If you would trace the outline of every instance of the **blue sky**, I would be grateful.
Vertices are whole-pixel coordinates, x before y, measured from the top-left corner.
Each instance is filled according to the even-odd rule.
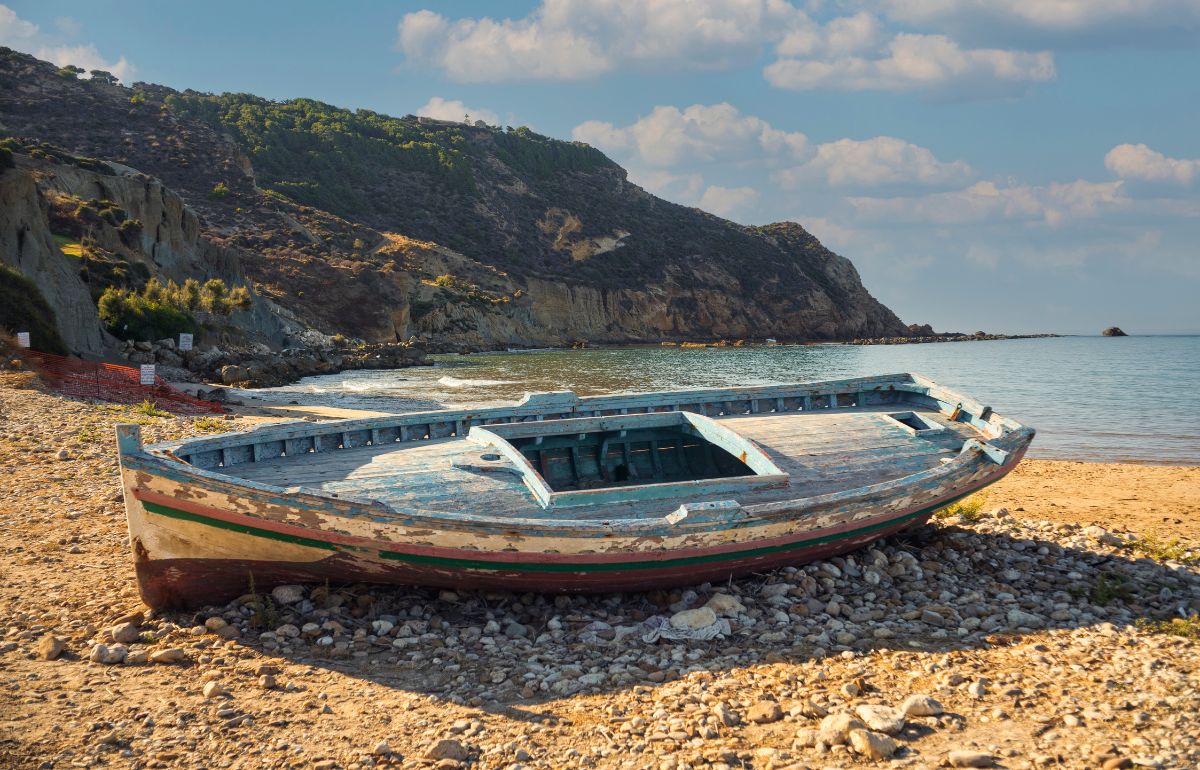
[[[9,2],[0,6],[0,43],[57,61],[110,69],[128,83],[140,80],[206,91],[244,91],[278,99],[305,96],[349,107],[530,126],[545,134],[593,143],[630,170],[632,180],[663,197],[749,224],[795,219],[856,264],[868,288],[908,322],[930,322],[941,330],[1092,333],[1114,323],[1133,333],[1200,333],[1200,0],[642,0],[548,0],[518,3],[248,2],[164,3]]]

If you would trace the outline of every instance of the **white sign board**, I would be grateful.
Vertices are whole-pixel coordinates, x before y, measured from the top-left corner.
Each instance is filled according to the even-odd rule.
[[[178,349],[181,351],[190,351],[193,347],[193,334],[189,333],[180,333],[179,338]]]
[[[22,348],[30,348],[31,345],[29,332],[17,332],[17,338],[18,346]]]
[[[140,367],[140,385],[154,385],[156,377],[154,364],[142,364]]]

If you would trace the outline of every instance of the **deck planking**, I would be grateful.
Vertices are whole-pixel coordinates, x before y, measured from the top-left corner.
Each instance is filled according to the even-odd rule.
[[[933,410],[905,408],[901,411],[920,411],[946,429],[916,436],[884,416],[895,409],[892,405],[821,411],[731,415],[713,418],[756,443],[791,478],[785,488],[737,493],[738,501],[749,504],[817,495],[852,487],[880,483],[932,468],[956,454],[966,439],[980,436],[968,423],[952,422]],[[392,443],[327,453],[311,453],[244,464],[225,469],[228,475],[287,488],[298,487],[375,500],[398,508],[415,507],[434,511],[461,512],[466,504],[475,504],[493,515],[534,516],[545,515],[517,473],[487,472],[456,467],[454,463],[469,464],[489,449],[457,437],[409,443]],[[665,514],[680,504],[679,499],[599,506],[574,511],[569,515],[608,519]]]

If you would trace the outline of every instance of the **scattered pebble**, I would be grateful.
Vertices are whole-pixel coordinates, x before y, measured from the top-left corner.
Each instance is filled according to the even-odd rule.
[[[849,732],[849,740],[851,748],[860,755],[872,760],[881,760],[892,756],[898,747],[896,741],[888,735],[863,729],[854,729]]]
[[[949,752],[947,759],[951,767],[970,768],[988,768],[993,766],[994,760],[992,755],[986,752],[966,750],[956,750]]]
[[[181,663],[187,660],[186,652],[182,648],[176,647],[169,647],[153,651],[149,655],[149,662],[157,664],[170,664]]]
[[[46,634],[39,639],[37,647],[37,655],[39,659],[48,661],[57,659],[66,648],[65,642],[61,639],[51,634]]]

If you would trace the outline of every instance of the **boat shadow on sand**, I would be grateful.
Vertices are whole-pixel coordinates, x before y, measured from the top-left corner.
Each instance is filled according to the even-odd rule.
[[[265,656],[321,668],[409,692],[424,694],[519,719],[543,720],[538,708],[566,696],[661,685],[702,670],[716,676],[761,664],[806,662],[830,656],[860,657],[869,668],[873,652],[949,652],[1018,644],[1031,633],[1090,628],[1107,636],[1200,611],[1200,567],[1152,560],[1109,534],[1107,544],[1075,525],[1041,524],[991,516],[965,526],[939,521],[843,557],[713,585],[664,592],[577,596],[444,591],[359,585],[306,587],[304,599],[288,606],[247,596],[222,608],[225,617],[246,628],[239,641]],[[684,615],[694,623],[714,619],[722,632],[712,638],[668,639],[676,613],[707,606],[717,611]],[[202,623],[217,607],[197,614],[179,614],[178,623]],[[713,631],[703,626],[675,631],[701,638]]]

